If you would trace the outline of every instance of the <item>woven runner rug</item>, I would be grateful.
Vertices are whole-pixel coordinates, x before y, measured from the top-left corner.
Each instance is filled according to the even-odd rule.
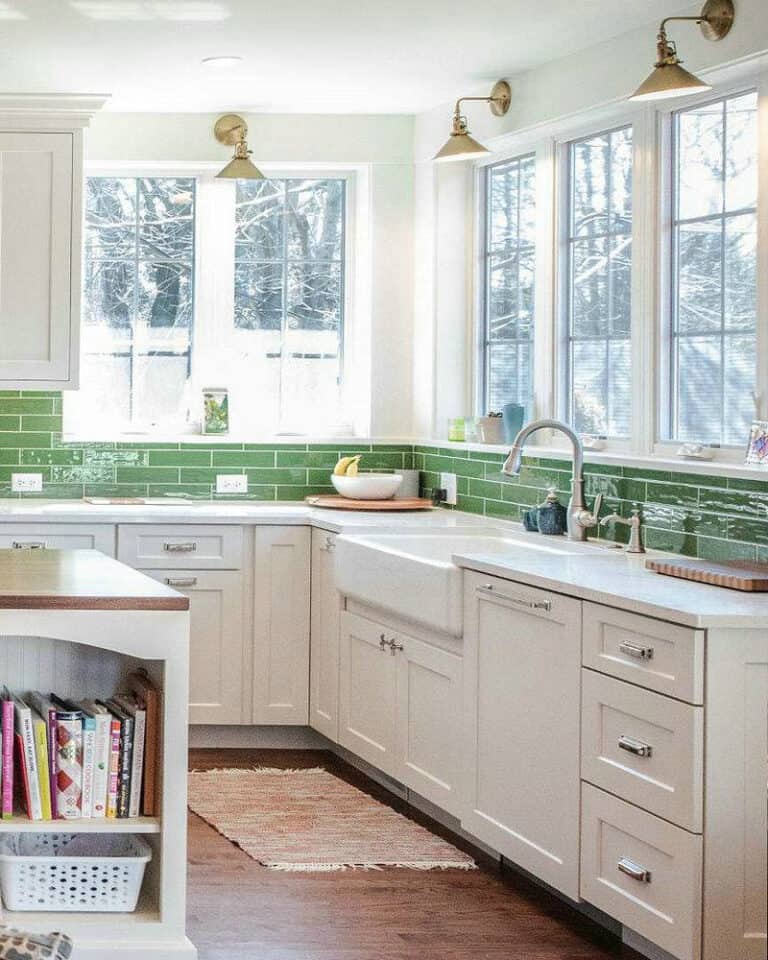
[[[322,768],[288,770],[267,768],[229,769],[189,773],[189,808],[263,866],[277,870],[301,872],[327,872],[350,868],[371,869],[395,867],[425,870],[450,868],[468,870],[477,868],[473,859],[444,840]]]

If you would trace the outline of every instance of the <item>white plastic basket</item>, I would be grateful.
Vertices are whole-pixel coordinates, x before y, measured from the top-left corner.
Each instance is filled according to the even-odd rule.
[[[143,838],[128,834],[75,834],[21,833],[6,835],[0,847],[0,886],[5,907],[13,911],[131,912],[135,910],[146,866],[152,856],[151,848]]]

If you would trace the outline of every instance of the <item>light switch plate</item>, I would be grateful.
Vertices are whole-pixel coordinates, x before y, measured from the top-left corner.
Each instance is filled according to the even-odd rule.
[[[226,475],[216,475],[216,493],[225,494],[248,493],[248,479],[246,475],[238,474],[230,474]]]
[[[457,502],[457,478],[456,474],[450,473],[440,473],[440,487],[446,491],[446,498],[444,502],[449,505],[455,505]]]
[[[27,492],[41,492],[43,488],[43,478],[41,473],[11,473],[11,490],[18,493]]]

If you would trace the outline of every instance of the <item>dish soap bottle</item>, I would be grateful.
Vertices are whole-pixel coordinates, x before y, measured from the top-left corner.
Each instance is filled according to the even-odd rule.
[[[537,519],[539,532],[548,535],[562,535],[566,533],[567,527],[567,510],[559,501],[555,487],[550,487],[545,502],[537,509]]]

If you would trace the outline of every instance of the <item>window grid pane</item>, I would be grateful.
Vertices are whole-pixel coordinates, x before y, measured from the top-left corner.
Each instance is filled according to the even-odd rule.
[[[672,439],[723,444],[744,444],[754,412],[757,344],[756,290],[757,282],[757,93],[747,92],[679,111],[673,115],[673,198],[671,296],[671,389],[669,435]]]
[[[342,179],[326,179],[240,180],[236,181],[234,327],[256,339],[255,351],[274,363],[279,395],[279,419],[282,426],[300,424],[307,416],[308,404],[314,417],[333,423],[339,416],[344,320],[344,269],[346,182]]]
[[[570,143],[568,155],[569,186],[567,240],[567,282],[566,311],[568,416],[577,432],[615,438],[628,437],[631,424],[631,355],[632,159],[633,132],[631,125],[587,137]]]
[[[533,386],[532,369],[533,359],[535,261],[535,155],[526,155],[486,168],[485,286],[482,348],[483,364],[483,413],[501,410],[505,403],[514,402],[524,405],[526,420],[531,414]]]
[[[83,365],[93,376],[83,377],[83,403],[103,411],[108,403],[110,417],[126,423],[179,421],[184,419],[184,388],[190,375],[194,305],[195,211],[195,178],[91,177],[87,179],[85,247],[85,289],[83,319]]]

